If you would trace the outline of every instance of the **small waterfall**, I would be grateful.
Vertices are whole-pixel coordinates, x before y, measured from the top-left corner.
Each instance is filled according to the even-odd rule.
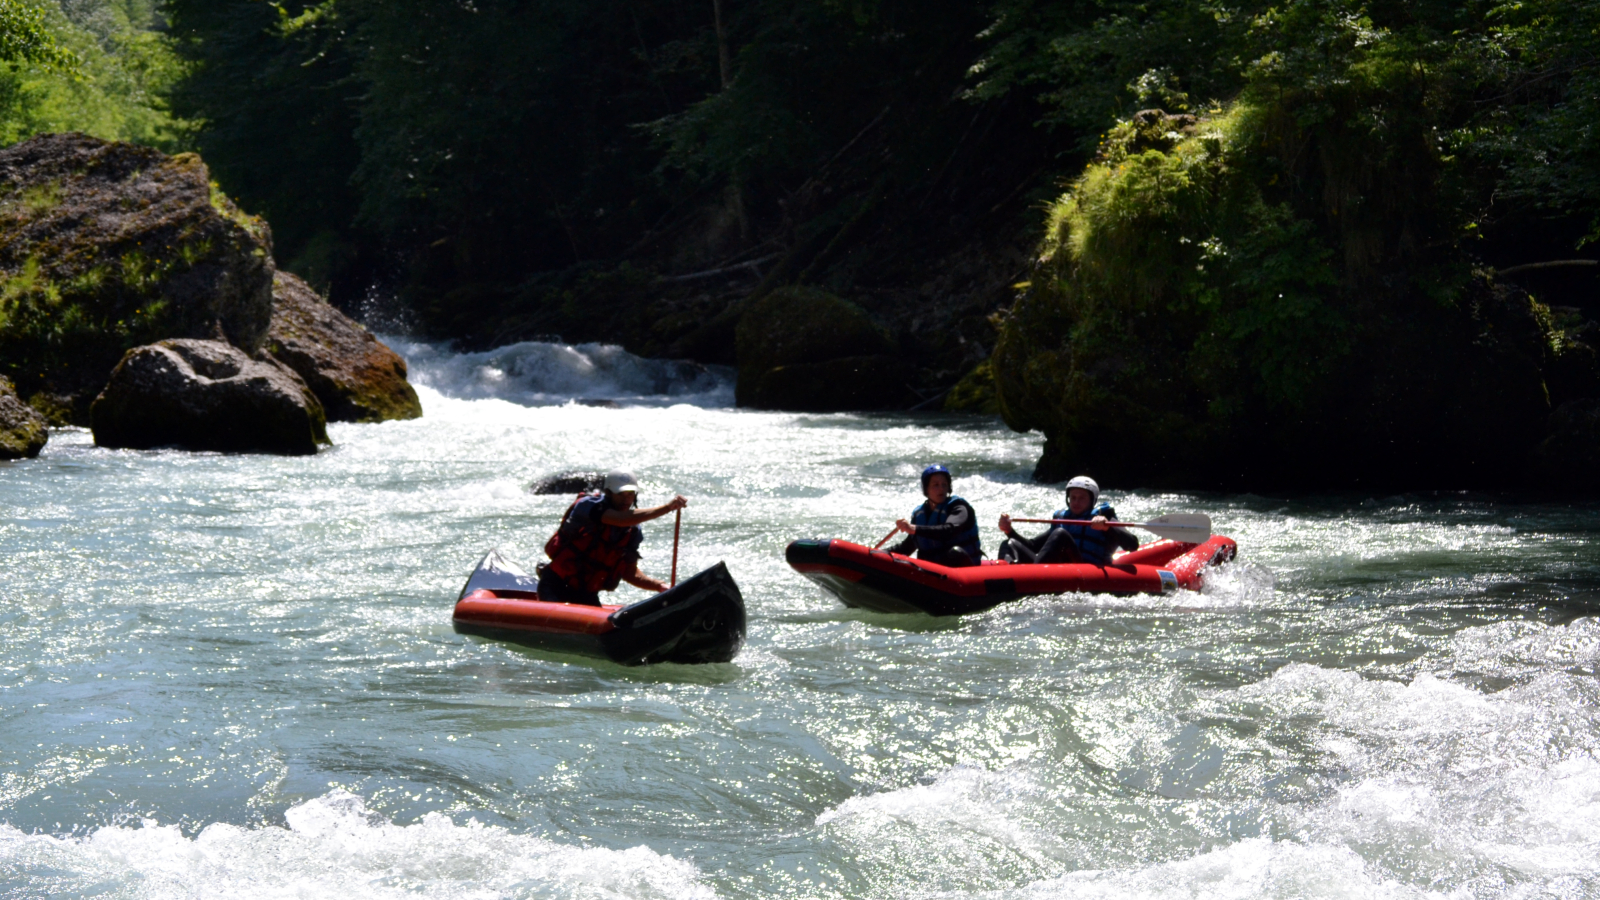
[[[655,406],[686,404],[709,408],[733,406],[733,371],[727,367],[702,365],[691,361],[642,358],[612,344],[589,343],[573,345],[528,340],[482,352],[457,353],[444,346],[386,337],[385,342],[408,360],[410,381],[456,399],[499,399],[527,406],[559,405],[574,401],[596,405]]]

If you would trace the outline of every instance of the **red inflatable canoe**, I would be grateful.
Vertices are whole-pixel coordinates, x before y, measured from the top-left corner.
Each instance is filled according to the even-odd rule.
[[[671,589],[626,606],[592,606],[539,600],[536,590],[537,579],[492,550],[470,577],[455,605],[453,623],[456,632],[511,642],[543,650],[607,659],[627,665],[663,662],[708,663],[732,661],[745,640],[746,618],[742,595],[722,562],[684,581]]]
[[[1117,556],[1113,564],[1103,567],[1086,564],[1014,564],[992,560],[969,568],[951,568],[841,540],[818,539],[793,541],[785,553],[790,566],[825,589],[847,606],[892,613],[923,612],[939,616],[971,613],[1030,596],[1079,592],[1125,594],[1158,594],[1179,589],[1199,590],[1206,568],[1233,559],[1238,549],[1233,539],[1218,535],[1201,544],[1159,541]]]

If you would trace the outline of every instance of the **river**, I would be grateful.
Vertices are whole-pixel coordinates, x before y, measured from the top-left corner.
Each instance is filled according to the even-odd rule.
[[[527,344],[472,356],[401,341],[427,414],[416,421],[330,427],[334,446],[311,458],[98,450],[84,430],[56,431],[41,458],[0,466],[0,897],[131,898],[1141,898],[1600,897],[1600,505],[1472,494],[1292,498],[1106,489],[1123,518],[1201,510],[1242,550],[1200,593],[1130,599],[1077,595],[1030,600],[957,620],[850,612],[785,566],[781,551],[792,537],[829,535],[873,542],[916,502],[919,468],[944,461],[980,515],[991,553],[998,513],[1044,514],[1060,505],[1058,490],[1028,481],[1041,441],[980,416],[802,415],[733,410],[727,376],[634,359],[613,348]],[[628,668],[549,655],[453,634],[449,611],[467,573],[490,547],[531,565],[568,499],[527,492],[541,474],[618,466],[637,472],[646,503],[687,494],[680,572],[726,561],[747,599],[750,641],[733,664]],[[645,571],[664,574],[671,552],[671,524],[646,525]]]

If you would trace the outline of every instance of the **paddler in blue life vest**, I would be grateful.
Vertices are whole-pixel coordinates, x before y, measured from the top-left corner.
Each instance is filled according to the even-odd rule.
[[[603,491],[580,494],[564,515],[558,529],[544,547],[551,561],[536,568],[540,578],[536,589],[541,600],[600,606],[598,591],[612,591],[622,582],[655,592],[667,591],[668,585],[638,570],[643,533],[639,525],[685,507],[688,500],[679,494],[659,507],[636,509],[638,487],[632,474],[615,470],[604,477]]]
[[[1137,538],[1126,530],[1108,525],[1116,516],[1114,509],[1107,503],[1099,501],[1100,487],[1091,477],[1079,476],[1069,480],[1066,491],[1067,508],[1055,511],[1050,518],[1088,521],[1088,525],[1054,525],[1045,533],[1033,538],[1023,537],[1014,530],[1009,514],[1001,514],[998,527],[1007,537],[1000,546],[998,555],[1001,559],[1018,563],[1087,563],[1100,566],[1110,564],[1115,549],[1134,550],[1139,546]]]
[[[977,565],[982,555],[975,512],[967,501],[952,494],[951,474],[944,465],[928,465],[921,474],[922,491],[927,500],[914,509],[910,520],[903,519],[896,521],[896,527],[909,536],[888,551],[907,555],[914,553],[920,559],[950,567],[965,567]]]

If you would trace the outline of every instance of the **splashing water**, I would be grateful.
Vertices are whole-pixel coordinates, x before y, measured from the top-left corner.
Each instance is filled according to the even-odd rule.
[[[1043,514],[1060,505],[1059,489],[1028,481],[1041,441],[982,418],[941,415],[801,415],[731,410],[725,374],[630,357],[615,348],[526,343],[479,355],[402,342],[427,413],[421,420],[330,428],[336,446],[310,459],[98,450],[84,431],[57,431],[42,457],[0,469],[0,895],[86,897],[1295,898],[1600,896],[1600,621],[1600,532],[1593,507],[1469,495],[1279,499],[1106,488],[1124,518],[1201,510],[1241,544],[1241,559],[1210,574],[1203,591],[1160,597],[1038,597],[954,621],[848,611],[782,564],[788,539],[821,534],[873,541],[917,502],[916,473],[930,461],[951,465],[993,548],[998,513]],[[685,492],[682,573],[725,559],[747,597],[751,643],[733,665],[626,669],[454,635],[449,610],[465,574],[490,546],[531,564],[567,500],[525,492],[535,474],[631,466],[650,501]],[[670,525],[646,524],[643,569],[660,574],[670,561]]]

